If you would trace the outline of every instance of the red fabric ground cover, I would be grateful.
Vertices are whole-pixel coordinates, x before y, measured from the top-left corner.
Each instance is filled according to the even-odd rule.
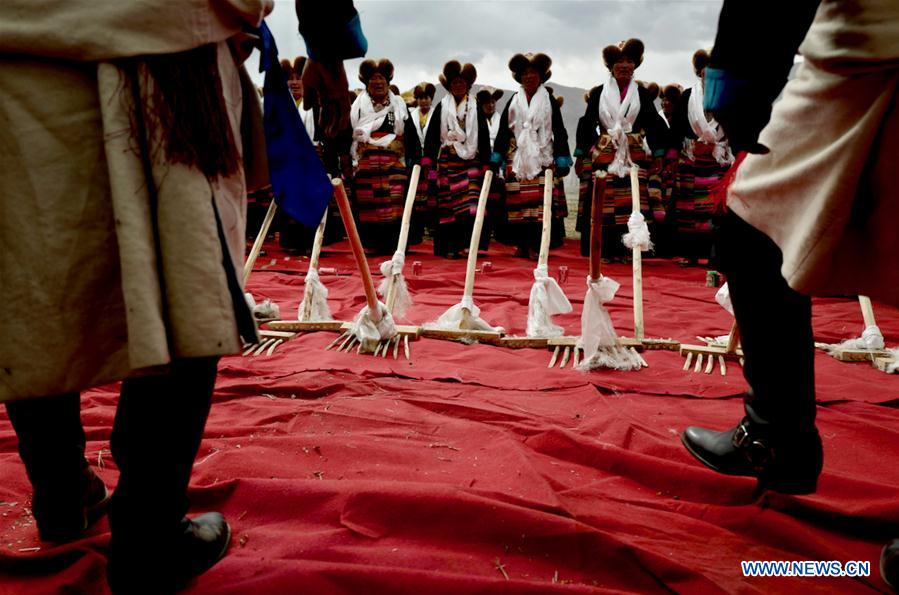
[[[819,411],[826,461],[817,494],[797,497],[755,492],[753,479],[717,476],[693,461],[680,444],[678,432],[691,423],[727,428],[741,416],[742,375],[733,366],[727,376],[684,373],[677,353],[646,353],[650,367],[639,372],[547,370],[550,352],[421,340],[412,344],[412,362],[322,351],[336,335],[322,332],[292,339],[269,357],[222,359],[215,400],[190,487],[194,511],[223,510],[235,531],[229,556],[192,586],[196,593],[392,593],[713,592],[868,592],[885,588],[876,571],[880,546],[899,532],[898,380],[863,364],[842,364],[820,353],[817,358]],[[40,543],[28,511],[29,489],[5,412],[0,417],[0,593],[103,593],[108,524],[101,520],[81,541],[54,549]],[[704,287],[705,271],[650,259],[644,263],[647,335],[693,342],[695,335],[726,334],[731,317],[714,302],[714,290]],[[485,320],[523,334],[534,263],[512,258],[509,248],[494,245],[489,256],[493,271],[478,276],[474,298]],[[461,298],[465,262],[435,259],[426,245],[411,250],[406,272],[415,303],[406,323],[430,321]],[[268,247],[248,285],[257,300],[268,297],[280,305],[283,318],[295,317],[308,261]],[[871,578],[743,578],[740,560],[870,560]],[[118,475],[107,448],[118,388],[112,385],[87,392],[82,400],[90,460],[111,487]],[[857,302],[840,299],[816,300],[815,338],[830,342],[859,335],[863,326]],[[550,259],[550,269],[570,267],[565,289],[576,310],[556,320],[577,335],[587,266],[571,241]],[[335,316],[350,319],[364,305],[358,275],[323,274]],[[605,272],[623,285],[609,310],[620,334],[631,334],[631,284],[630,266],[609,265]],[[899,311],[875,303],[878,320],[889,345],[899,345]],[[320,266],[353,272],[345,243],[324,252]],[[414,260],[422,261],[422,275],[410,273]]]

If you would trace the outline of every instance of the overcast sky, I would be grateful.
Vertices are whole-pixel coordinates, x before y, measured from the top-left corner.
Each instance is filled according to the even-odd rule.
[[[517,52],[545,52],[553,59],[552,81],[563,85],[588,88],[604,81],[609,75],[601,60],[602,47],[632,37],[641,38],[647,47],[643,64],[637,71],[637,78],[665,84],[675,81],[689,87],[694,81],[691,63],[692,52],[701,47],[709,48],[713,42],[721,0],[356,0],[369,45],[368,58],[390,58],[396,69],[394,81],[403,91],[424,80],[435,83],[444,63],[451,59],[472,62],[478,70],[478,83],[507,88],[515,86],[507,67],[508,61]],[[305,53],[305,47],[297,31],[297,22],[293,0],[276,0],[276,7],[267,20],[276,38],[281,57],[291,58]],[[346,64],[352,87],[359,86],[357,76],[359,59]],[[259,83],[258,63],[254,60],[249,66]]]

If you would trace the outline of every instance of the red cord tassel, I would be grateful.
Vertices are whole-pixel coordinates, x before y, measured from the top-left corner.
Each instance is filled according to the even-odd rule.
[[[748,154],[746,151],[741,151],[737,155],[733,164],[726,174],[713,186],[710,192],[710,197],[715,213],[722,214],[727,212],[727,192],[735,177],[739,167]]]

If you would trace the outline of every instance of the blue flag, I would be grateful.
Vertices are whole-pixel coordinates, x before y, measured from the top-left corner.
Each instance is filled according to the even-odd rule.
[[[263,46],[259,72],[265,72],[263,92],[264,128],[271,183],[275,201],[287,214],[307,227],[314,228],[318,226],[333,193],[333,186],[306,130],[288,86],[286,75],[281,67],[275,40],[267,25],[263,21],[259,31]]]

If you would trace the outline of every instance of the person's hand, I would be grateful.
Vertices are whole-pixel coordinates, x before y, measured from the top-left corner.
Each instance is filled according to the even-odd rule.
[[[318,95],[321,107],[320,122],[325,138],[334,139],[343,131],[348,129],[350,124],[350,110],[349,87],[345,70],[342,62],[338,62],[332,65],[327,65],[308,58],[302,76],[304,86],[308,89],[314,89]]]
[[[575,171],[578,177],[581,177],[583,173],[583,158],[579,157],[575,159],[574,166]]]

